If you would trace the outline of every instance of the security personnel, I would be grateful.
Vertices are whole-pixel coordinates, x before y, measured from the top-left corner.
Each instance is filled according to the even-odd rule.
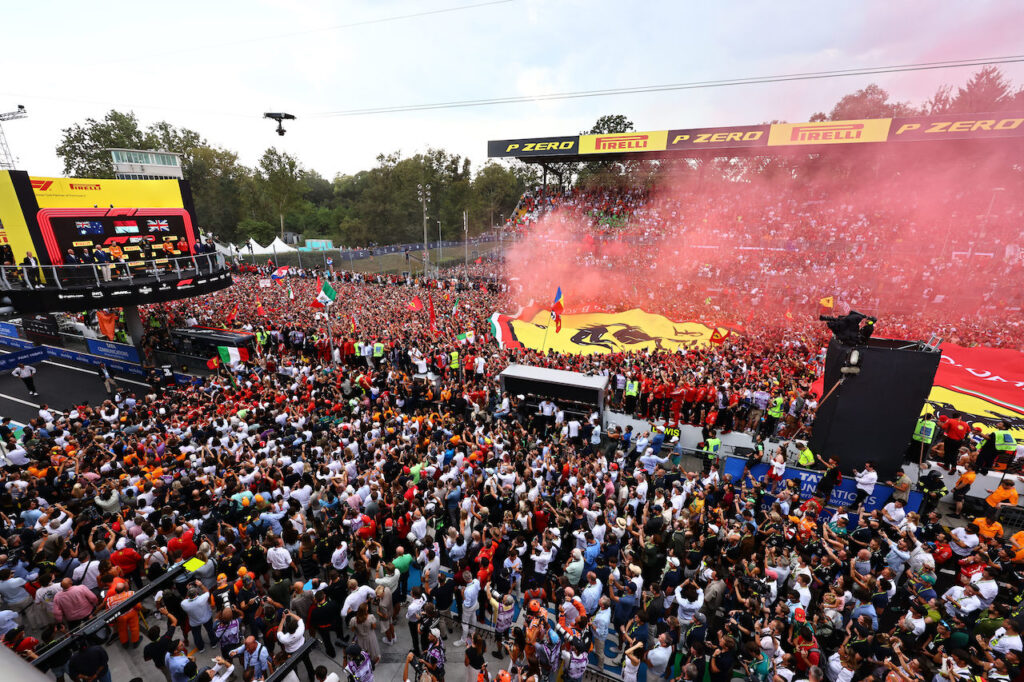
[[[994,441],[994,445],[997,451],[1011,453],[1016,453],[1017,445],[1015,438],[1008,429],[1008,425],[1005,421],[1001,421],[993,434]]]
[[[452,374],[459,375],[460,373],[460,357],[459,353],[457,349],[453,349],[449,355],[449,368]]]
[[[798,465],[802,467],[809,468],[815,464],[816,458],[806,442],[804,441],[798,441],[797,444],[798,448],[801,448],[798,460]]]
[[[625,390],[625,413],[631,415],[635,413],[637,401],[639,395],[640,383],[633,375],[630,375],[626,383]]]
[[[383,343],[378,339],[373,345],[373,355],[375,362],[375,364],[379,364],[382,360],[384,355],[385,348]]]
[[[1009,426],[1006,421],[1000,421],[997,425],[996,429],[987,435],[978,449],[977,464],[979,473],[984,474],[995,464],[997,457],[1009,455],[1011,459],[1016,451],[1017,444],[1012,433],[1008,430]]]
[[[931,414],[924,414],[917,420],[913,436],[913,440],[928,445],[932,443],[934,439],[936,424]]]
[[[255,334],[258,346],[266,351],[267,342],[269,334],[261,327],[257,330]]]
[[[363,347],[364,345],[362,341],[356,341],[354,345],[355,347],[355,354],[356,358],[363,358]]]
[[[766,416],[764,422],[764,430],[766,435],[770,437],[774,434],[778,420],[782,417],[783,413],[784,398],[781,396],[776,396],[771,401],[766,412]]]
[[[722,443],[716,432],[712,431],[710,437],[707,438],[702,449],[707,454],[707,458],[712,461],[716,460]]]

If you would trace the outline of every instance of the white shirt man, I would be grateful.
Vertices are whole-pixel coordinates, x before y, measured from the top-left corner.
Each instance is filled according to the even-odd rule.
[[[856,472],[855,473],[856,488],[865,492],[869,497],[873,494],[875,486],[877,482],[878,476],[877,472],[872,469],[870,470],[865,469],[864,471]]]
[[[959,542],[950,542],[951,549],[955,555],[962,558],[969,556],[980,543],[979,536],[975,533],[969,533],[965,527],[957,527],[951,530],[951,536]]]
[[[267,550],[267,559],[273,570],[283,571],[288,569],[292,563],[292,558],[289,551],[284,546],[276,546]]]

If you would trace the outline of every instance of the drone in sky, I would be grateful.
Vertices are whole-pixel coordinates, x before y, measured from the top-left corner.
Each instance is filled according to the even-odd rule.
[[[296,116],[288,113],[272,112],[264,113],[263,117],[269,119],[276,120],[278,124],[276,130],[277,134],[280,136],[285,136],[286,131],[283,127],[282,122],[285,120],[295,120]]]

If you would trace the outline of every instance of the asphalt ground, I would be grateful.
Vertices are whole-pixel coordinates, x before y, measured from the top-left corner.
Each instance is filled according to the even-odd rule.
[[[90,405],[99,405],[107,398],[106,391],[96,373],[95,367],[78,364],[64,360],[46,360],[36,365],[35,385],[39,396],[31,396],[22,380],[12,376],[10,370],[0,374],[0,417],[9,417],[20,424],[25,424],[28,420],[37,416],[41,405],[46,404],[51,411],[67,412],[70,408],[88,401]],[[115,379],[121,388],[139,395],[149,387],[140,377],[115,374]],[[0,350],[0,354],[9,352]]]

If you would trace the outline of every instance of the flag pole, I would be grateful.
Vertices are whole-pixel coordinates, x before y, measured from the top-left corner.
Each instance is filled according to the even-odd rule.
[[[541,350],[542,354],[546,355],[546,342],[551,324],[551,318],[549,317],[548,323],[545,327],[545,332],[542,343],[542,348]]]

